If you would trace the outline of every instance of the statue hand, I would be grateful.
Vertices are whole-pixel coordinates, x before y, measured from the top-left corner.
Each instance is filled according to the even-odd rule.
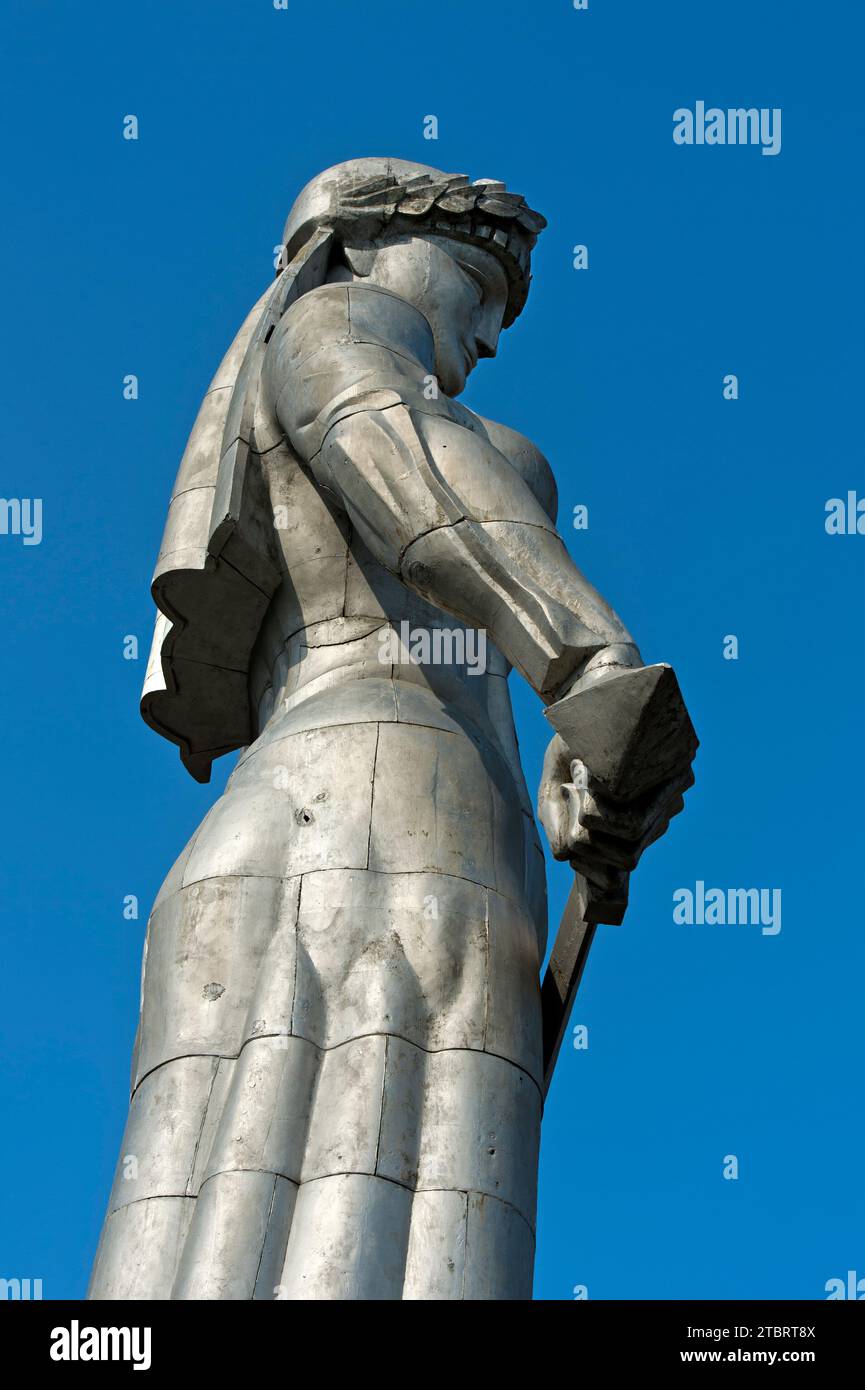
[[[584,763],[572,757],[558,733],[551,740],[545,757],[537,810],[555,858],[567,861],[605,896],[623,892],[626,900],[626,874],[635,868],[644,850],[664,833],[672,817],[682,811],[684,793],[695,781],[690,767],[670,781],[625,804],[611,802]]]

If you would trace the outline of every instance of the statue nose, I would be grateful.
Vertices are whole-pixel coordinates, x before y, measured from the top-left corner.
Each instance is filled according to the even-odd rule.
[[[476,335],[475,344],[478,359],[495,357],[497,352],[497,345],[488,341],[482,336]]]

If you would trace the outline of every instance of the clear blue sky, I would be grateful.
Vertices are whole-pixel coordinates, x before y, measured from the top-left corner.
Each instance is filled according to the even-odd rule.
[[[5,413],[0,495],[43,498],[42,545],[2,535],[4,737],[0,1277],[42,1277],[46,1298],[83,1295],[124,1121],[145,918],[161,879],[225,781],[226,761],[208,788],[196,785],[136,712],[153,617],[148,582],[180,453],[203,391],[235,329],[272,274],[272,252],[294,194],[320,168],[356,154],[393,154],[506,181],[548,216],[527,311],[469,383],[466,403],[529,434],[553,461],[570,551],[635,632],[646,659],[675,664],[703,742],[686,812],[638,869],[625,925],[600,929],[574,1017],[589,1028],[588,1051],[564,1050],[544,1123],[536,1297],[560,1300],[584,1283],[591,1298],[822,1297],[826,1279],[865,1269],[862,1169],[862,606],[865,536],[827,536],[825,501],[865,487],[862,445],[862,11],[848,0],[672,3],[482,0],[292,3],[281,13],[267,0],[75,5],[4,2],[2,128]],[[671,113],[697,102],[783,109],[783,151],[674,146]],[[674,924],[672,893],[700,879],[708,886],[782,889],[782,931]],[[537,700],[513,677],[521,743],[533,787],[548,732]],[[550,863],[551,924],[568,890],[568,868]],[[589,506],[589,530],[567,530],[575,504]],[[140,636],[142,661],[123,660],[124,635]],[[122,919],[125,894],[139,895],[141,921]],[[574,244],[589,245],[589,271],[571,268]],[[140,400],[122,400],[126,373],[140,376]],[[723,400],[724,374],[740,377],[740,400]],[[141,139],[123,141],[121,122],[137,114]],[[421,138],[425,115],[439,117],[438,142]],[[739,637],[739,660],[722,659],[724,635]],[[739,1157],[738,1181],[721,1177],[726,1154]]]

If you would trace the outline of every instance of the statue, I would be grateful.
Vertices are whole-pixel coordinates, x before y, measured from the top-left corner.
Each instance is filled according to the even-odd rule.
[[[515,738],[507,677],[514,666],[550,708],[554,732],[545,764],[538,811],[555,855],[573,866],[582,925],[621,919],[630,868],[681,807],[696,743],[669,667],[644,667],[629,631],[573,564],[555,527],[556,487],[548,462],[524,436],[469,411],[457,400],[479,357],[490,357],[527,300],[531,249],[546,222],[500,182],[468,179],[397,159],[367,158],[327,169],[302,191],[288,218],[279,273],[243,324],[205,398],[180,467],[152,587],[159,614],[141,709],[153,728],[176,743],[188,772],[207,782],[213,758],[242,749],[227,786],[167,876],[149,919],[129,1118],[88,1296],[97,1299],[522,1299],[531,1297],[539,1131],[546,1080],[540,979],[547,932],[544,861]],[[558,954],[559,1027],[579,973]]]

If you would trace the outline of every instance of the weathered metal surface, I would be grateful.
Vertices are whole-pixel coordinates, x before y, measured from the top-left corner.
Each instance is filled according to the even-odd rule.
[[[587,885],[580,875],[575,876],[544,977],[541,991],[543,1050],[543,1094],[547,1094],[570,1017],[572,1008],[594,937],[596,924],[586,920]]]
[[[594,779],[617,801],[631,802],[691,764],[699,744],[672,667],[664,664],[633,669],[611,670],[593,683],[580,686],[546,710],[546,715],[571,750],[591,767]]]
[[[514,665],[547,703],[566,694],[593,664],[638,667],[640,655],[620,620],[574,566],[555,528],[556,484],[543,455],[516,431],[474,415],[456,400],[480,354],[488,357],[526,298],[529,254],[542,220],[506,189],[394,160],[360,160],[328,171],[303,192],[287,224],[284,270],[247,320],[208,395],[180,473],[153,590],[161,611],[144,699],[148,720],[179,745],[192,775],[206,779],[214,755],[245,745],[226,788],[168,874],[149,920],[129,1120],[91,1286],[91,1298],[260,1299],[503,1299],[531,1297],[540,1116],[545,1085],[539,973],[547,936],[543,856],[517,749],[507,681]],[[667,803],[654,807],[651,828],[639,808],[620,808],[621,826],[571,784],[575,754],[554,739],[546,764],[539,812],[555,853],[609,889],[629,844],[657,831]],[[562,938],[552,957],[560,1015],[573,995],[574,941]],[[438,656],[408,653],[412,629],[441,640]]]

